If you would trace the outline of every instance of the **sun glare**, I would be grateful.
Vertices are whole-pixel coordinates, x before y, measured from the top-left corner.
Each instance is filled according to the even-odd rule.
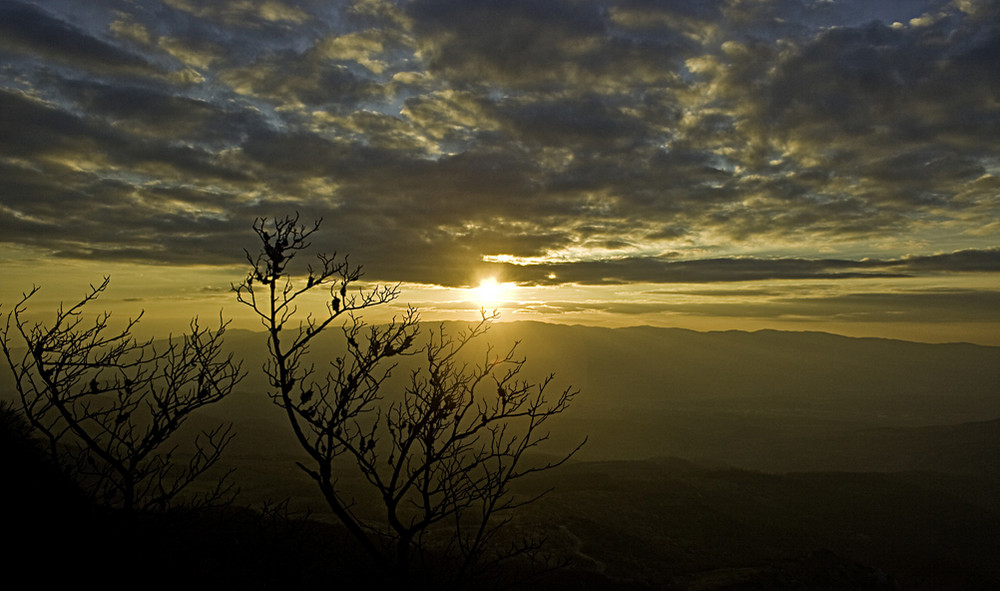
[[[493,277],[482,279],[479,285],[474,291],[474,298],[481,307],[485,308],[494,307],[503,300],[505,293],[509,287],[505,284],[501,284]]]

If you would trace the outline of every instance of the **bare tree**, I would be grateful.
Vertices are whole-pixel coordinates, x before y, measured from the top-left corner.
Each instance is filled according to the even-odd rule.
[[[284,410],[296,438],[311,460],[298,465],[316,482],[330,508],[385,574],[398,582],[458,587],[494,573],[497,566],[508,557],[533,555],[541,544],[529,539],[501,543],[498,534],[510,519],[505,513],[537,498],[519,498],[510,488],[520,477],[564,463],[576,450],[555,461],[527,464],[525,454],[546,440],[545,422],[566,410],[577,392],[568,388],[551,399],[547,391],[551,377],[536,385],[519,378],[524,360],[515,358],[513,349],[499,356],[488,348],[483,363],[471,366],[460,360],[469,343],[486,332],[495,315],[484,314],[480,322],[452,338],[443,327],[431,332],[424,345],[417,347],[418,315],[412,308],[383,326],[368,326],[358,313],[398,298],[399,286],[352,291],[350,286],[362,277],[361,268],[322,253],[295,278],[288,268],[294,257],[310,247],[310,238],[320,224],[300,225],[297,216],[271,220],[259,219],[252,225],[262,247],[257,254],[246,253],[251,270],[242,282],[233,286],[237,299],[254,310],[267,330],[269,358],[264,367],[272,388],[271,398]],[[330,361],[329,370],[321,375],[306,359],[313,339],[342,315],[346,353]],[[357,470],[382,504],[382,518],[374,518],[357,510],[352,498],[338,484],[339,470]],[[380,391],[400,356],[424,354],[427,367],[413,371],[402,395],[388,404]],[[299,299],[316,288],[327,290],[326,311],[320,315],[298,313]]]
[[[107,290],[108,277],[91,289],[80,301],[69,307],[60,306],[51,325],[26,321],[28,301],[40,290],[36,287],[26,294],[7,315],[0,333],[0,345],[13,375],[22,413],[47,442],[47,449],[56,463],[73,476],[98,504],[131,512],[165,508],[196,479],[215,464],[234,434],[226,424],[197,434],[190,452],[183,453],[176,434],[194,411],[225,398],[243,376],[240,364],[221,352],[226,323],[221,321],[218,330],[203,329],[196,319],[191,322],[189,334],[160,343],[136,340],[132,334],[141,316],[127,321],[122,328],[111,329],[111,313],[103,312],[88,323],[84,308]],[[188,502],[205,503],[226,499],[233,490],[224,476],[210,492]]]
[[[480,364],[463,363],[462,352],[473,340],[485,334],[495,315],[484,315],[481,321],[451,337],[442,326],[431,332],[423,350],[427,365],[412,372],[402,400],[393,403],[367,429],[355,422],[344,431],[357,434],[362,445],[348,446],[368,482],[378,490],[384,501],[387,519],[381,526],[370,526],[382,537],[391,540],[396,552],[393,566],[398,577],[422,576],[427,587],[482,587],[497,578],[502,562],[515,557],[537,558],[542,541],[527,536],[504,541],[500,534],[511,519],[510,512],[545,495],[518,496],[511,487],[522,477],[563,464],[584,444],[550,462],[524,456],[548,438],[546,422],[567,409],[578,392],[568,387],[550,398],[548,391],[553,375],[536,384],[520,378],[525,359],[515,357],[517,344],[500,355],[488,346]],[[387,439],[388,445],[377,445]]]

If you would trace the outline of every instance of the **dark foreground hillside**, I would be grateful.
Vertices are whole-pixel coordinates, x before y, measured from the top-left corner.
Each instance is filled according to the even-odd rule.
[[[704,467],[677,460],[578,463],[530,482],[528,493],[552,486],[559,488],[519,516],[514,525],[517,531],[546,537],[554,559],[569,559],[567,568],[533,579],[518,588],[537,589],[990,589],[1000,583],[995,557],[1000,550],[1000,516],[995,511],[952,497],[925,485],[920,474],[793,474],[782,476]],[[141,516],[131,520],[86,506],[67,483],[50,484],[42,505],[29,484],[38,474],[36,465],[15,476],[3,499],[7,511],[4,537],[15,546],[6,556],[15,573],[44,576],[50,584],[97,584],[106,589],[173,588],[192,585],[240,589],[298,589],[335,586],[370,587],[378,581],[340,527],[237,507]]]
[[[61,476],[19,418],[5,406],[0,409],[0,447],[5,453],[6,464],[0,495],[3,527],[0,531],[4,544],[5,588],[18,588],[30,581],[47,588],[154,589],[207,588],[226,589],[298,589],[371,583],[371,571],[338,527],[288,515],[281,505],[243,507],[238,504],[199,510],[180,509],[165,513],[128,515],[92,505],[75,485]]]
[[[514,531],[547,537],[554,560],[567,560],[568,567],[528,580],[521,589],[704,589],[741,588],[892,589],[893,580],[883,571],[859,564],[838,551],[821,549],[828,539],[806,535],[808,543],[797,545],[786,535],[818,524],[789,527],[785,520],[759,529],[733,526],[757,514],[761,501],[744,506],[733,503],[734,493],[785,492],[785,485],[753,486],[754,478],[768,478],[736,472],[724,477],[682,462],[577,464],[532,482],[528,488],[547,487],[557,481],[560,490],[518,517]],[[173,589],[192,586],[249,589],[298,589],[333,586],[377,586],[378,577],[339,527],[273,510],[233,507],[128,516],[90,506],[73,484],[62,479],[16,419],[4,411],[0,439],[8,454],[7,486],[3,487],[5,561],[13,581],[26,577],[57,586],[99,586],[105,589]],[[751,534],[770,540],[765,546],[744,536]],[[730,519],[717,519],[720,510],[732,515]],[[803,554],[798,550],[815,546],[820,549]]]
[[[526,495],[551,489],[551,493],[520,513],[513,524],[520,533],[544,537],[555,559],[569,559],[571,566],[532,588],[562,589],[569,579],[579,588],[664,589],[1000,589],[1000,509],[1000,482],[982,475],[921,471],[891,472],[808,472],[775,474],[700,464],[677,459],[577,462],[531,479],[521,491]],[[249,478],[244,489],[273,492],[276,481],[294,492],[299,509],[322,506],[310,483],[283,458],[242,457],[239,470]]]
[[[586,566],[615,580],[667,584],[682,589],[783,588],[775,578],[792,577],[791,571],[825,572],[827,588],[855,588],[859,585],[897,584],[904,589],[991,589],[1000,584],[1000,505],[995,498],[978,500],[957,492],[970,480],[929,473],[795,473],[780,475],[701,466],[678,460],[579,463],[535,481],[538,487],[559,487],[530,510],[533,518],[550,530],[551,540]]]

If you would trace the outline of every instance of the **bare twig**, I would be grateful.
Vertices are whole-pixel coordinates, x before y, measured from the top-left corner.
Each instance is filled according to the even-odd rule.
[[[104,311],[91,324],[85,323],[84,308],[106,290],[110,281],[106,276],[100,285],[93,285],[80,301],[69,307],[60,306],[51,325],[26,321],[27,305],[39,288],[28,291],[7,315],[0,337],[3,353],[14,376],[23,414],[33,427],[46,438],[51,456],[83,485],[98,503],[131,511],[166,507],[185,488],[214,464],[233,435],[228,426],[202,433],[195,441],[194,453],[186,465],[175,461],[175,436],[191,413],[228,395],[243,376],[240,364],[222,353],[222,339],[227,323],[220,320],[217,330],[203,329],[195,318],[190,324],[190,333],[162,344],[137,340],[131,335],[140,318],[128,319],[123,329],[110,329],[110,314]],[[222,483],[211,498],[218,501],[232,491]],[[14,338],[19,338],[26,350],[15,351]]]
[[[442,327],[430,332],[425,345],[417,347],[418,313],[412,308],[385,326],[368,326],[359,313],[394,300],[400,295],[398,285],[351,292],[351,286],[361,278],[361,269],[333,256],[317,255],[317,264],[292,277],[288,265],[305,249],[320,224],[300,225],[297,216],[271,220],[257,219],[252,226],[260,242],[260,252],[247,254],[250,270],[243,282],[233,285],[237,300],[253,309],[268,333],[269,358],[264,367],[274,402],[284,410],[293,432],[311,461],[297,464],[316,482],[331,509],[387,575],[400,583],[457,586],[480,580],[505,560],[517,556],[533,558],[541,546],[535,539],[503,546],[496,535],[510,520],[505,514],[539,497],[518,498],[510,488],[522,476],[561,465],[577,451],[544,465],[526,466],[525,455],[547,439],[546,422],[568,408],[578,391],[569,388],[552,397],[547,393],[552,376],[535,385],[519,378],[525,360],[514,357],[516,346],[498,356],[490,347],[482,364],[470,367],[459,360],[470,343],[485,334],[496,315],[483,313],[481,321],[453,337]],[[353,510],[353,502],[338,485],[335,460],[346,457],[384,504],[384,520],[365,519]],[[329,372],[321,375],[306,360],[312,339],[342,316],[346,354],[331,360]],[[395,356],[423,353],[427,366],[412,373],[401,400],[387,405],[380,391],[395,366]],[[299,314],[295,301],[313,289],[328,289],[326,313],[318,316]],[[442,529],[447,531],[447,543],[431,548],[432,540]]]

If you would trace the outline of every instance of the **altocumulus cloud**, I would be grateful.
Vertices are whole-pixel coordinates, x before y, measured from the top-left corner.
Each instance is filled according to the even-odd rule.
[[[618,284],[889,277],[956,272],[997,272],[996,220],[1000,218],[1000,166],[995,143],[1000,131],[1000,11],[995,2],[926,0],[896,2],[784,0],[773,2],[399,0],[234,0],[200,3],[183,0],[8,1],[0,5],[0,186],[0,239],[62,256],[169,264],[238,264],[249,219],[292,212],[324,219],[323,248],[349,250],[376,278],[464,287],[490,271],[524,284]]]

